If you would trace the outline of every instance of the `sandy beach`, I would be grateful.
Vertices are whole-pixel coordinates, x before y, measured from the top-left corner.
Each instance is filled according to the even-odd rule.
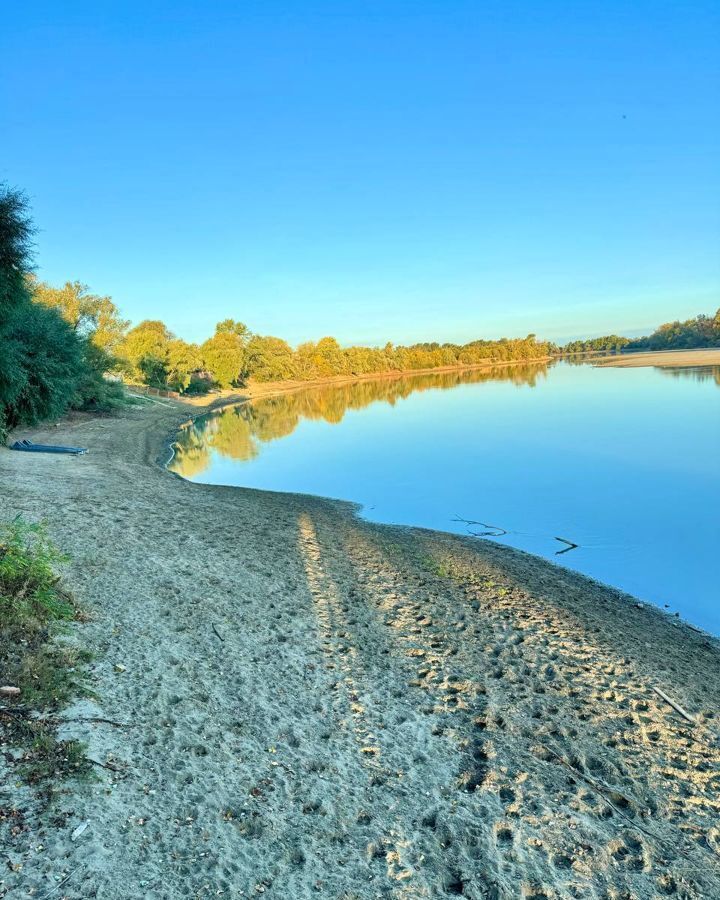
[[[665,367],[684,367],[715,366],[720,365],[720,349],[699,349],[695,350],[636,352],[594,359],[593,365],[600,366],[623,367],[646,367],[650,366]]]
[[[651,606],[537,558],[477,539],[423,530],[372,525],[343,502],[189,483],[164,470],[169,437],[197,408],[166,400],[109,418],[78,417],[19,436],[89,447],[81,458],[0,451],[3,515],[47,520],[54,539],[71,557],[64,579],[89,615],[67,638],[96,652],[89,679],[97,699],[79,701],[65,713],[62,734],[84,740],[99,779],[66,786],[49,810],[14,779],[10,761],[0,762],[0,807],[21,813],[0,818],[0,896],[114,900],[224,897],[339,898],[350,900],[439,897],[622,900],[720,898],[720,643]],[[695,718],[690,724],[653,689],[659,688]],[[637,366],[639,355],[611,363]]]

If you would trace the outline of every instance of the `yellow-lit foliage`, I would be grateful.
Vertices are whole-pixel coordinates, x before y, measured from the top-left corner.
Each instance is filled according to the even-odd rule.
[[[503,380],[532,387],[547,372],[547,364],[538,363],[479,369],[374,379],[342,384],[328,384],[265,398],[230,408],[193,421],[184,428],[176,445],[176,453],[169,467],[182,476],[191,479],[197,477],[209,466],[212,452],[239,461],[249,461],[260,453],[260,444],[282,438],[292,433],[303,419],[320,420],[333,424],[340,423],[348,409],[358,410],[378,402],[393,404],[417,391],[447,389],[458,385]]]

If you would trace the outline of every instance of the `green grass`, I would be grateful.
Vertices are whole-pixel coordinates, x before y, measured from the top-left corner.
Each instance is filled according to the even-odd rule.
[[[425,555],[420,558],[419,562],[425,570],[440,578],[449,578],[453,577],[453,573],[450,567],[443,562],[437,560],[431,556]]]
[[[87,660],[87,654],[58,643],[55,639],[70,622],[82,617],[71,596],[62,588],[57,569],[66,559],[51,542],[44,523],[30,523],[17,518],[10,522],[0,523],[0,683],[21,689],[18,696],[0,696],[0,733],[3,742],[21,751],[16,755],[22,777],[34,781],[70,774],[86,774],[90,764],[85,762],[81,745],[74,741],[59,741],[55,738],[56,712],[74,697],[85,692],[81,680],[82,663]]]

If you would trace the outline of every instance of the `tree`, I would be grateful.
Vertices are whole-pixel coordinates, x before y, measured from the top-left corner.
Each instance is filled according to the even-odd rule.
[[[270,336],[265,337],[253,334],[247,345],[247,366],[250,376],[255,380],[264,382],[285,380],[295,378],[296,370],[293,351],[289,344],[282,339]]]
[[[18,310],[28,306],[29,300],[24,278],[32,266],[30,257],[33,231],[33,227],[27,212],[27,203],[23,193],[0,185],[0,439],[4,436],[11,409],[26,384],[26,373],[23,366],[23,350],[17,338],[15,317]]]
[[[313,355],[313,359],[317,373],[321,377],[343,374],[347,371],[346,362],[342,349],[337,340],[333,337],[328,336],[320,339],[315,346]]]
[[[242,386],[248,376],[248,356],[247,349],[250,338],[250,334],[246,326],[242,323],[228,319],[217,324],[215,335],[200,347],[205,366],[212,374],[215,381],[223,388]]]
[[[118,350],[126,364],[126,369],[129,375],[155,387],[165,387],[167,374],[167,349],[171,341],[175,340],[174,336],[160,320],[145,320],[128,332]]]
[[[233,334],[239,337],[245,342],[247,342],[251,336],[251,334],[248,328],[244,323],[228,318],[216,324],[216,334],[224,333]]]
[[[57,310],[79,336],[89,338],[98,347],[110,356],[116,354],[129,325],[128,321],[121,318],[118,309],[110,297],[96,295],[89,292],[88,286],[77,281],[67,282],[60,288],[55,288],[46,283],[34,281],[30,282],[33,298],[36,302]]]
[[[28,213],[27,199],[23,193],[0,184],[0,321],[10,308],[26,302],[27,298],[25,279],[32,267],[31,258],[32,240],[34,229]]]
[[[105,381],[103,375],[107,356],[73,329],[55,309],[33,302],[29,285],[31,274],[31,236],[33,232],[25,198],[20,192],[0,187],[0,436],[4,437],[8,429],[61,415],[70,407],[83,408],[92,406],[106,408],[121,401],[122,389]]]
[[[661,325],[651,335],[631,341],[628,349],[639,350],[657,350],[698,348],[720,346],[720,309],[712,316],[700,314],[694,318],[683,322],[677,321]]]
[[[29,302],[17,308],[8,321],[2,341],[13,345],[16,370],[10,397],[5,397],[5,423],[10,428],[62,415],[75,399],[84,367],[82,344],[71,329],[55,311],[43,308]]]
[[[166,377],[168,388],[180,392],[185,392],[190,385],[194,374],[202,369],[203,362],[200,350],[196,345],[187,343],[181,340],[177,339],[169,342],[166,349]]]

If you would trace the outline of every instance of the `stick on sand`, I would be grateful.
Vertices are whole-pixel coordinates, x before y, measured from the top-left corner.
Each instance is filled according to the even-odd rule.
[[[695,718],[685,711],[683,707],[682,707],[667,695],[658,687],[653,687],[653,691],[657,694],[690,723],[694,725],[696,724]]]

